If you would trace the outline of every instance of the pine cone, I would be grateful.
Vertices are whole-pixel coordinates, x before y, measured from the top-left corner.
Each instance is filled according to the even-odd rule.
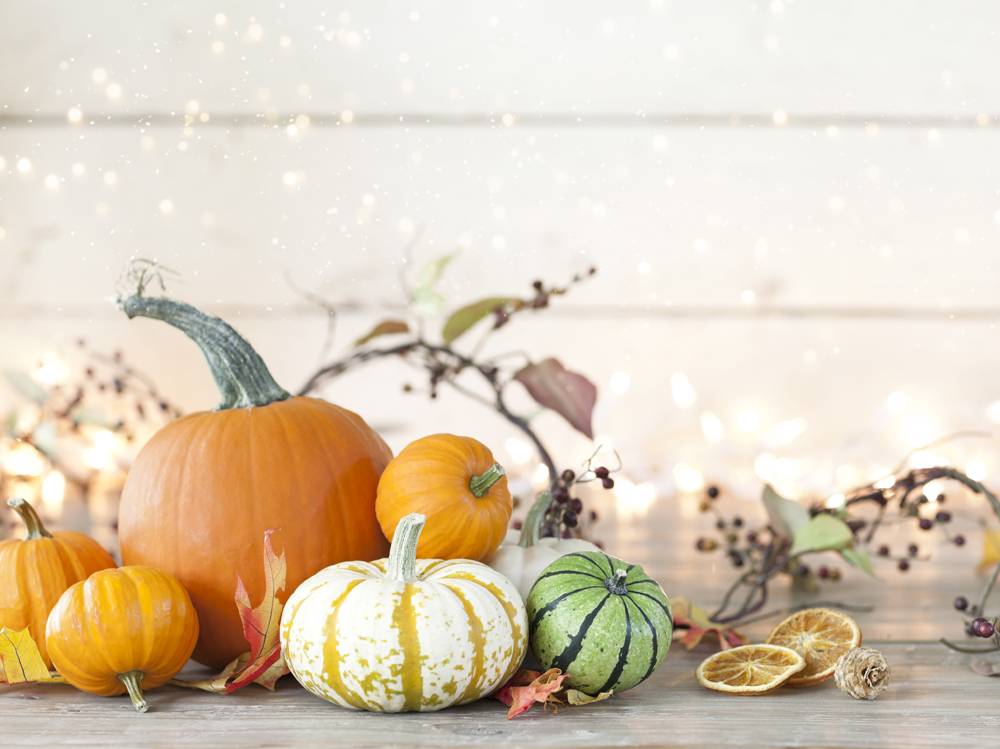
[[[840,689],[856,699],[873,700],[888,687],[890,676],[890,668],[885,658],[879,651],[865,647],[855,647],[846,652],[838,661],[835,672],[835,682]]]

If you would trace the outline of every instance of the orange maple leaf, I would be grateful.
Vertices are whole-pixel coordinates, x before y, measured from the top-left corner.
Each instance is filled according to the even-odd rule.
[[[698,644],[706,634],[715,633],[718,637],[719,645],[722,650],[741,645],[749,644],[750,640],[733,628],[725,625],[714,622],[709,618],[706,611],[695,605],[688,598],[681,596],[671,598],[671,607],[673,612],[675,629],[686,629],[685,634],[678,639],[690,650]]]
[[[519,670],[506,685],[493,696],[509,707],[507,718],[508,720],[526,711],[537,702],[542,703],[562,704],[562,700],[558,699],[555,694],[561,689],[562,681],[567,678],[570,674],[563,674],[559,668],[553,668],[543,674],[535,671],[525,670]]]
[[[243,625],[244,635],[251,649],[233,661],[217,676],[203,680],[191,682],[173,679],[170,684],[228,694],[255,681],[273,692],[275,681],[289,671],[281,658],[279,628],[283,605],[276,595],[276,591],[285,589],[287,570],[284,550],[280,558],[274,554],[270,538],[275,530],[268,530],[264,536],[264,551],[265,591],[263,601],[256,608],[252,608],[246,589],[238,573],[235,600]]]

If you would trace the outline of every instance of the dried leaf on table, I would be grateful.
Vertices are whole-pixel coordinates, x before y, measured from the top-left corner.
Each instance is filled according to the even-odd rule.
[[[674,629],[684,629],[688,630],[679,639],[689,650],[697,646],[704,636],[708,634],[717,634],[720,648],[725,651],[731,647],[749,644],[751,640],[731,627],[714,622],[709,618],[705,610],[695,605],[688,598],[681,596],[671,598],[671,606],[674,617]]]
[[[1000,563],[1000,533],[988,528],[984,528],[983,545],[982,557],[979,565],[977,571],[981,573],[992,568],[998,563]]]
[[[403,333],[409,332],[409,327],[406,322],[397,320],[386,320],[378,324],[364,336],[355,341],[354,346],[357,347],[362,345],[377,337],[385,335]]]
[[[561,696],[565,697],[569,705],[576,706],[581,706],[590,704],[607,699],[613,695],[613,691],[602,692],[596,696],[591,696],[574,689],[567,689]]]
[[[560,362],[553,358],[549,358],[538,364],[530,364],[516,373],[513,378],[522,384],[537,403],[559,413],[575,428],[589,438],[593,439],[592,416],[597,396],[597,388],[582,375],[566,370]]]
[[[174,685],[222,693],[230,693],[250,683],[258,683],[273,691],[275,681],[288,671],[280,652],[279,628],[282,606],[276,595],[276,591],[284,590],[287,570],[284,551],[279,558],[274,554],[270,539],[273,529],[265,533],[264,544],[265,595],[261,604],[253,609],[241,578],[237,575],[237,589],[235,599],[243,624],[244,634],[251,649],[228,665],[220,674],[209,679],[191,682],[174,679],[170,683]]]
[[[560,669],[554,668],[542,674],[535,671],[519,670],[503,688],[492,696],[499,700],[509,707],[508,720],[526,711],[537,702],[542,704],[549,703],[559,704],[561,702],[555,695],[561,688],[562,682],[569,674],[562,674]]]
[[[506,309],[510,305],[521,305],[520,299],[506,297],[495,297],[481,300],[466,306],[451,314],[446,321],[442,331],[444,342],[449,345],[455,340],[469,330],[478,322],[491,314],[498,308]]]
[[[971,661],[971,668],[978,674],[986,676],[1000,676],[1000,663],[992,662],[976,658]]]
[[[35,642],[31,637],[27,628],[19,632],[5,627],[0,632],[0,683],[17,684],[35,682],[62,682],[62,678],[53,678],[47,669]]]

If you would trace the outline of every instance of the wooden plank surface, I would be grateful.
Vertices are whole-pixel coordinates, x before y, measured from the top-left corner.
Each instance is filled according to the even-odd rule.
[[[972,673],[967,666],[971,656],[955,653],[934,642],[870,642],[885,654],[893,672],[888,690],[875,701],[856,701],[838,690],[831,680],[810,688],[786,689],[752,699],[709,693],[694,680],[694,667],[711,651],[701,646],[690,653],[675,644],[661,668],[643,685],[598,705],[545,714],[539,709],[507,722],[503,704],[489,700],[436,713],[385,715],[347,711],[313,696],[287,676],[272,695],[255,686],[229,696],[195,693],[175,687],[164,687],[149,693],[150,712],[137,715],[127,698],[99,698],[65,686],[0,687],[0,738],[5,746],[158,746],[327,747],[333,745],[359,747],[551,747],[655,746],[674,747],[765,746],[812,747],[928,747],[992,745],[1000,728],[994,683]]]

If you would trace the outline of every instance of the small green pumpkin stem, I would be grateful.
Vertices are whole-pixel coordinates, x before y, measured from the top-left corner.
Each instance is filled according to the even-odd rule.
[[[540,494],[530,509],[523,524],[519,544],[524,549],[538,544],[540,539],[540,533],[545,514],[551,504],[552,496],[550,492],[546,491]]]
[[[10,498],[7,503],[19,516],[26,527],[27,533],[23,540],[28,541],[52,537],[50,533],[46,530],[39,516],[35,510],[27,501],[22,498]]]
[[[473,494],[477,499],[482,498],[488,494],[492,486],[501,478],[505,475],[505,469],[499,464],[495,464],[484,473],[471,476],[469,484],[469,488]]]
[[[130,319],[139,316],[161,320],[181,330],[201,348],[223,399],[215,410],[258,407],[293,397],[275,382],[263,361],[246,340],[224,321],[206,314],[187,304],[164,298],[132,296],[118,300],[118,304]]]
[[[124,684],[131,698],[133,704],[136,710],[141,713],[145,713],[148,709],[148,705],[144,697],[141,686],[141,682],[144,676],[143,672],[137,670],[133,670],[118,675],[118,679]]]
[[[620,568],[615,570],[612,577],[610,577],[604,582],[609,591],[618,595],[625,595],[628,591],[625,584],[625,581],[628,575],[628,571]]]
[[[415,569],[417,549],[419,538],[426,521],[426,516],[419,513],[412,513],[399,520],[393,536],[385,577],[397,580],[404,583],[412,583],[418,580]]]

